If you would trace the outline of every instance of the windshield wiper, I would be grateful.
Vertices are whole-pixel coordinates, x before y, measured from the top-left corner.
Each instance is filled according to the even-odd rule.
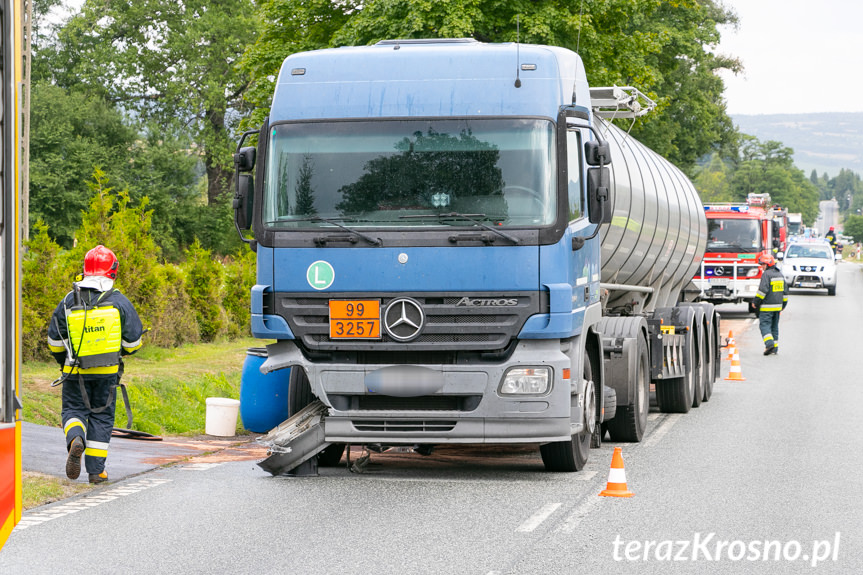
[[[270,224],[288,222],[301,222],[306,221],[323,222],[335,226],[359,237],[376,246],[382,246],[382,241],[378,238],[376,238],[340,223],[337,220],[318,216],[307,216],[309,217],[297,218],[292,218],[289,220],[279,220],[272,222],[267,222]]]
[[[416,214],[399,216],[400,219],[438,218],[438,220],[445,219],[461,219],[469,221],[482,228],[492,232],[510,241],[517,246],[520,242],[519,238],[513,236],[484,223],[474,218],[481,218],[486,217],[486,214],[464,214],[456,212],[448,212],[450,213],[430,214]]]

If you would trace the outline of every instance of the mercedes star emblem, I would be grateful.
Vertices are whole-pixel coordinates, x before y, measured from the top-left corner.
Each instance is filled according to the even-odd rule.
[[[415,339],[420,333],[422,329],[424,321],[424,314],[420,304],[411,299],[402,298],[392,301],[387,307],[384,316],[384,323],[389,336],[398,341],[405,342]]]

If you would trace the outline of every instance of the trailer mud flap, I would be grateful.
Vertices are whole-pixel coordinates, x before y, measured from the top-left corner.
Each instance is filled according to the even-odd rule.
[[[282,475],[309,461],[331,444],[325,441],[325,416],[328,408],[320,401],[315,401],[304,408],[256,441],[268,448],[268,458],[258,463],[259,466],[273,475]],[[296,470],[296,475],[317,475],[316,465]]]

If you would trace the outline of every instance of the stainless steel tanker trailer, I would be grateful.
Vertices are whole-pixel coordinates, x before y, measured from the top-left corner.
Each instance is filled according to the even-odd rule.
[[[389,40],[373,45],[293,54],[286,59],[277,81],[270,115],[258,131],[244,135],[235,154],[237,190],[234,204],[238,230],[252,230],[257,258],[257,284],[252,291],[252,332],[271,341],[262,373],[290,369],[289,418],[264,437],[273,454],[260,465],[275,473],[339,461],[345,444],[426,447],[444,443],[537,444],[547,470],[578,471],[606,430],[614,441],[641,441],[646,430],[651,383],[662,411],[685,412],[709,398],[718,368],[718,317],[712,305],[682,303],[681,292],[697,270],[706,242],[706,222],[697,193],[682,172],[601,117],[638,117],[650,103],[635,89],[589,88],[580,56],[558,47],[484,43],[462,40]],[[256,148],[242,145],[256,134]]]

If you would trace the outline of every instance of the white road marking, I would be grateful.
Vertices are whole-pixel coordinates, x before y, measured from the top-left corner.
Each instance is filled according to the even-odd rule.
[[[12,532],[18,531],[73,513],[109,502],[122,497],[172,481],[170,479],[158,478],[146,478],[136,482],[120,485],[95,495],[82,497],[82,498],[45,509],[23,514],[20,521]]]
[[[668,432],[675,423],[680,419],[683,414],[667,414],[666,418],[642,444],[645,447],[650,447],[656,445]]]
[[[516,532],[528,533],[533,531],[543,522],[559,508],[562,504],[558,502],[545,505],[543,507],[516,529]]]
[[[217,463],[195,463],[182,466],[181,469],[191,471],[203,471],[208,470],[223,464],[223,462],[219,462]]]
[[[563,523],[558,526],[554,531],[558,533],[573,533],[577,528],[581,521],[588,515],[592,508],[598,504],[601,499],[598,495],[592,496],[588,495],[586,499],[567,516]]]

